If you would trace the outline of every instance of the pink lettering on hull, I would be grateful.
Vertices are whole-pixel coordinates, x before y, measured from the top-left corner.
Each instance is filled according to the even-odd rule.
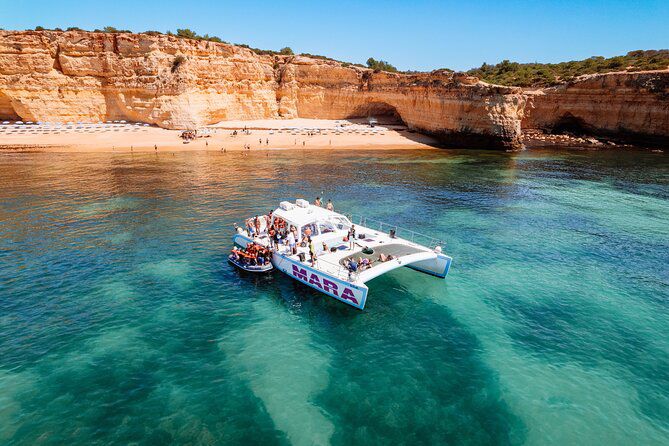
[[[346,286],[340,296],[338,294],[338,285],[330,280],[323,278],[321,284],[321,278],[313,272],[308,277],[307,272],[304,268],[300,268],[296,265],[292,265],[292,272],[293,276],[303,281],[337,297],[351,301],[357,306],[359,303],[351,289]]]

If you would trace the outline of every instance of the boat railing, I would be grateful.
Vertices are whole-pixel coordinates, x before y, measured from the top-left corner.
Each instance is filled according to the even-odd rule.
[[[337,263],[326,260],[321,257],[317,256],[316,263],[318,269],[336,278],[351,282],[355,282],[359,276],[359,271],[351,271],[350,269],[338,262]],[[284,255],[290,256],[288,247],[284,245],[279,245],[278,252]]]
[[[432,237],[415,231],[400,227],[399,226],[357,214],[348,214],[347,216],[353,224],[361,226],[387,234],[392,237],[400,238],[407,241],[433,249],[437,247],[444,247],[443,240]]]
[[[318,269],[340,279],[350,282],[354,282],[358,279],[359,275],[359,271],[351,271],[350,269],[338,262],[336,263],[325,260],[317,256],[317,263]]]

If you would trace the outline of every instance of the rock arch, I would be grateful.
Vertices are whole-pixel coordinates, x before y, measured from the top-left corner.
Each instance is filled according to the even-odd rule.
[[[566,112],[556,120],[552,126],[551,131],[554,133],[569,133],[579,135],[590,134],[590,129],[586,122],[581,118],[574,116],[571,112]]]
[[[376,118],[379,124],[398,124],[405,125],[405,122],[401,115],[396,107],[384,101],[372,100],[358,105],[352,110],[347,118]]]
[[[10,97],[1,90],[0,91],[0,120],[17,120],[21,118],[16,111],[13,105]]]

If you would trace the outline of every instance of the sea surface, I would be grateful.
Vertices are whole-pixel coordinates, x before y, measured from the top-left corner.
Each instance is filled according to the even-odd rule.
[[[373,445],[669,445],[669,156],[650,152],[528,151],[516,154],[448,150],[350,151],[274,151],[253,153],[65,154],[0,154],[0,445],[214,444]],[[403,267],[372,281],[365,311],[352,309],[278,273],[264,277],[244,275],[225,264],[235,221],[275,208],[280,199],[330,197],[338,211],[362,214],[442,238],[454,262],[444,281]]]

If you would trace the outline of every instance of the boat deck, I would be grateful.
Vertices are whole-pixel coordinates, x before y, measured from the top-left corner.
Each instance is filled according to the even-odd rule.
[[[336,234],[336,238],[326,241],[327,248],[338,247],[335,251],[324,251],[317,245],[317,260],[313,268],[344,280],[365,282],[378,275],[375,270],[380,266],[396,262],[400,265],[404,257],[420,254],[437,257],[430,249],[401,238],[392,238],[387,234],[362,227],[358,227],[360,234],[364,233],[364,237],[355,239],[352,250],[349,242],[344,242],[340,234]],[[309,251],[308,247],[298,246],[296,255],[290,255],[288,246],[280,245],[278,252],[293,260],[299,260],[299,253],[304,254],[304,264],[310,266]],[[350,272],[345,264],[348,259],[366,258],[370,260],[370,266],[360,269],[356,272]],[[381,254],[393,256],[393,261],[382,262],[378,259]],[[373,252],[367,255],[363,252],[363,248],[370,248]],[[264,241],[261,235],[259,241]]]

